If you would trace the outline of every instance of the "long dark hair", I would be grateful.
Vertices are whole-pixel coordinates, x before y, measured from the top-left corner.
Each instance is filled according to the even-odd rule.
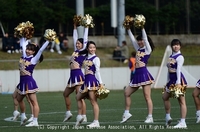
[[[155,48],[155,46],[151,38],[147,35],[147,38],[149,43],[152,50],[152,52]],[[142,34],[141,34],[137,36],[136,39],[137,41],[142,40],[144,40],[142,38]]]
[[[34,43],[28,42],[28,45],[25,47],[30,50],[34,51],[36,52],[32,55],[35,56],[37,54],[40,48],[39,45],[38,45]],[[42,53],[39,59],[40,64],[43,60],[43,55]]]

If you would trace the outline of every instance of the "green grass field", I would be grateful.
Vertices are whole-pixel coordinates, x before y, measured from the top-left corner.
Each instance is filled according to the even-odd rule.
[[[132,118],[127,122],[123,124],[118,123],[121,121],[122,114],[124,110],[124,105],[123,90],[112,90],[107,98],[103,100],[98,101],[100,109],[100,115],[99,119],[101,127],[101,129],[87,129],[86,126],[88,124],[93,121],[93,114],[91,105],[89,101],[90,100],[86,100],[87,108],[87,113],[88,123],[86,124],[81,124],[80,129],[78,130],[73,128],[74,123],[75,124],[77,112],[77,107],[75,99],[75,93],[71,94],[72,105],[72,109],[71,109],[73,116],[68,122],[63,123],[64,116],[65,112],[65,106],[63,97],[61,92],[42,92],[37,93],[37,95],[40,107],[39,122],[40,127],[35,127],[27,128],[24,126],[20,126],[20,118],[17,122],[9,121],[5,121],[5,119],[9,119],[12,115],[13,109],[13,103],[11,95],[0,95],[0,113],[0,132],[33,132],[38,131],[42,132],[61,131],[70,131],[68,132],[76,131],[80,131],[85,132],[89,131],[93,132],[97,131],[112,132],[117,132],[132,131],[139,132],[137,131],[146,132],[150,132],[154,131],[163,132],[177,132],[177,129],[165,128],[165,113],[161,96],[161,89],[152,89],[152,97],[154,105],[154,111],[153,115],[154,119],[154,124],[147,124],[143,123],[147,115],[146,104],[143,97],[142,91],[141,89],[132,95],[132,104],[130,112],[133,114]],[[195,132],[199,131],[200,124],[196,124],[196,120],[195,115],[196,111],[192,96],[193,89],[188,89],[186,94],[186,98],[188,111],[186,120],[188,128],[186,129],[180,129],[184,132]],[[176,99],[171,99],[172,109],[171,115],[173,119],[172,126],[177,124],[177,121],[180,117],[180,111],[178,103]],[[30,115],[30,110],[26,100],[25,99],[27,111],[26,112],[28,118]]]

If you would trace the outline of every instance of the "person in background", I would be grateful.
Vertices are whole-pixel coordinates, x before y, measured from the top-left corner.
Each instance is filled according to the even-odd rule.
[[[59,39],[60,45],[61,50],[66,51],[68,50],[68,39],[64,34],[62,31],[59,35]]]
[[[131,54],[131,57],[129,59],[129,67],[131,72],[130,75],[130,82],[132,80],[135,72],[135,71],[136,57],[135,59],[136,55],[136,53],[134,50]]]
[[[85,74],[85,81],[81,88],[78,92],[76,96],[76,98],[78,102],[78,114],[76,118],[76,125],[74,126],[79,126],[82,122],[84,118],[83,117],[81,114],[83,105],[82,103],[82,99],[87,98],[89,99],[93,108],[94,119],[92,123],[86,126],[89,128],[93,128],[100,127],[99,120],[99,106],[97,101],[97,97],[95,94],[96,91],[103,86],[103,84],[100,73],[100,61],[99,57],[96,56],[96,44],[92,41],[88,41],[86,49],[82,52],[86,54],[86,58],[83,63],[84,64]]]
[[[62,51],[60,49],[60,42],[57,36],[56,38],[51,44],[50,52],[54,52],[54,47],[55,47],[58,53],[58,54],[62,54]]]
[[[121,47],[117,46],[115,49],[115,51],[120,51],[121,53],[121,55],[119,59],[121,59],[119,60],[125,63],[129,62],[128,61],[129,55],[129,49],[127,45],[126,41],[122,41],[122,46]]]
[[[14,34],[13,40],[14,50],[15,48],[15,53],[21,53],[21,50],[19,38]]]
[[[166,123],[165,125],[167,126],[171,124],[172,119],[170,115],[171,111],[171,106],[169,98],[177,98],[178,102],[180,106],[180,110],[181,118],[177,125],[174,126],[174,128],[187,128],[186,122],[185,121],[187,112],[187,108],[185,98],[185,93],[184,93],[186,89],[187,83],[185,78],[181,71],[184,61],[184,58],[180,51],[181,47],[181,43],[180,40],[176,39],[173,39],[171,42],[172,53],[169,57],[167,65],[168,71],[167,79],[167,83],[164,89],[164,92],[162,97],[165,108],[166,115],[165,119]],[[185,90],[181,91],[182,94],[177,97],[177,94],[172,93],[171,89],[183,89]]]
[[[2,44],[2,50],[8,53],[14,53],[15,48],[14,50],[13,40],[12,37],[10,37],[8,33],[5,33],[4,37],[2,38],[2,42],[3,46]]]
[[[143,93],[147,106],[148,111],[148,115],[146,118],[145,123],[153,123],[153,115],[152,117],[153,109],[153,103],[151,97],[151,85],[154,81],[154,79],[147,69],[147,65],[149,57],[150,57],[151,53],[154,49],[154,45],[150,37],[146,35],[144,28],[142,28],[142,34],[138,36],[137,36],[136,40],[132,33],[130,29],[128,29],[128,33],[134,48],[137,51],[136,56],[136,63],[134,76],[130,82],[129,86],[126,87],[124,91],[125,105],[125,109],[122,117],[122,121],[119,123],[123,123],[125,122],[132,117],[132,114],[129,112],[131,104],[131,95],[139,89],[139,87],[142,87]]]
[[[200,123],[200,97],[199,99],[200,91],[200,80],[198,80],[196,84],[195,90],[194,88],[192,95],[194,100],[194,101],[196,109],[196,119],[197,117],[196,123]]]

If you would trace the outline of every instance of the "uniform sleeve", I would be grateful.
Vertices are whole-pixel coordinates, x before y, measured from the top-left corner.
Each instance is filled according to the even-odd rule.
[[[96,69],[95,76],[101,85],[103,83],[102,80],[100,73],[100,60],[97,56],[93,61]]]
[[[49,41],[46,41],[39,50],[37,54],[31,59],[31,64],[36,64],[38,61],[43,51],[45,50],[49,43]]]
[[[73,37],[74,47],[74,51],[78,50],[76,48],[76,42],[78,38],[78,36],[77,29],[74,29],[73,32]]]
[[[150,54],[152,51],[151,47],[148,41],[147,34],[146,36],[146,32],[143,27],[142,32],[142,36],[146,49],[145,48],[145,53]]]
[[[28,44],[28,40],[25,40],[27,39],[23,37],[21,38],[20,39],[20,45],[22,48],[22,56],[24,57],[28,56],[26,54],[26,47]]]
[[[134,48],[135,48],[136,52],[139,48],[139,47],[135,38],[132,33],[130,29],[126,30],[128,31],[128,34],[130,38]]]
[[[181,69],[183,65],[184,61],[184,57],[182,55],[178,57],[177,57],[176,61],[177,59],[177,72],[176,70],[177,79],[176,84],[181,84]]]
[[[84,33],[83,47],[82,50],[84,50],[86,48],[88,40],[88,33],[89,29],[90,28],[86,27]]]

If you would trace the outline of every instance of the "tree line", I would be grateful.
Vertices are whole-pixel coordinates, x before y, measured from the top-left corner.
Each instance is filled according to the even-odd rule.
[[[73,25],[73,17],[76,13],[76,0],[0,0],[0,20],[4,28],[5,32],[12,34],[14,29],[18,24],[22,22],[29,21],[33,23],[35,28],[35,36],[41,36],[46,28],[53,28],[57,32],[63,32],[67,35],[72,35]],[[200,1],[198,0],[139,0],[125,0],[125,14],[134,16],[136,14],[143,14],[146,19],[145,30],[150,34],[200,34],[200,24],[199,26],[200,19],[199,15],[200,9]],[[115,30],[111,27],[110,6],[110,0],[84,0],[84,13],[93,16],[95,27],[94,29],[91,29],[89,34],[94,35],[113,35]],[[0,35],[2,36],[2,32]]]

